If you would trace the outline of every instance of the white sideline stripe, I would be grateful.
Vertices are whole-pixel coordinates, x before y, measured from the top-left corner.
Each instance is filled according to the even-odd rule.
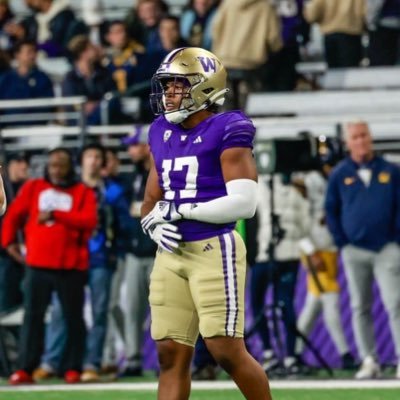
[[[400,389],[400,380],[367,380],[363,381],[345,380],[316,380],[312,381],[270,381],[271,389],[366,389]],[[41,392],[64,391],[141,391],[156,391],[157,387],[157,382],[145,382],[141,383],[114,383],[92,384],[80,384],[68,385],[64,384],[58,385],[29,385],[17,387],[5,386],[0,388],[0,392]],[[236,385],[231,381],[206,381],[202,382],[192,382],[192,389],[199,390],[222,390],[237,389]]]

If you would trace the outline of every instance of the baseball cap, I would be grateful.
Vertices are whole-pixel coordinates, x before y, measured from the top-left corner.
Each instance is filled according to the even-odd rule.
[[[121,140],[124,145],[130,146],[144,143],[147,143],[147,134],[148,134],[147,130],[144,126],[140,125],[136,125],[130,135]]]

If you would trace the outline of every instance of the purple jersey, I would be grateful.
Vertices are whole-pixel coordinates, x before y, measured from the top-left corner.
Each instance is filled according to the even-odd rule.
[[[164,199],[173,201],[177,204],[206,202],[227,195],[221,167],[220,156],[225,149],[236,147],[252,148],[255,131],[253,123],[240,111],[232,111],[211,116],[192,129],[185,129],[180,125],[170,123],[162,116],[156,119],[150,127],[149,136],[149,142],[159,178],[159,184],[164,193]],[[229,232],[234,228],[235,223],[223,224],[213,224],[190,220],[183,220],[177,222],[184,241],[192,241],[205,239],[214,236]]]

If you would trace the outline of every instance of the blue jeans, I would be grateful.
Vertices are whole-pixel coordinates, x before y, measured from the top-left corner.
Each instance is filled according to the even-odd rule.
[[[106,268],[91,268],[89,271],[89,278],[88,283],[90,290],[90,298],[92,310],[93,325],[88,332],[86,344],[86,354],[84,364],[84,368],[98,369],[101,365],[105,337],[107,328],[107,314],[113,270]],[[65,345],[65,324],[60,304],[57,296],[53,295],[53,307],[51,315],[51,320],[48,325],[46,331],[46,335],[45,352],[42,358],[42,363],[50,367],[56,372],[60,369],[61,356]]]

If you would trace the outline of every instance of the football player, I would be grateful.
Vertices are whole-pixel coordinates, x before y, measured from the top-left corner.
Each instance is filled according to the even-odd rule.
[[[214,358],[230,375],[247,399],[267,400],[271,399],[267,377],[261,367],[246,350],[243,338],[244,322],[244,296],[246,267],[244,243],[234,229],[236,220],[253,216],[256,208],[257,174],[252,151],[255,128],[252,122],[240,111],[217,113],[218,106],[223,104],[226,93],[226,70],[215,55],[201,48],[179,48],[168,54],[153,77],[151,101],[154,112],[159,116],[150,127],[149,140],[152,156],[152,164],[147,183],[142,211],[142,227],[159,245],[150,284],[151,334],[156,342],[160,366],[158,399],[188,399],[190,392],[190,365],[196,338],[200,332]]]

